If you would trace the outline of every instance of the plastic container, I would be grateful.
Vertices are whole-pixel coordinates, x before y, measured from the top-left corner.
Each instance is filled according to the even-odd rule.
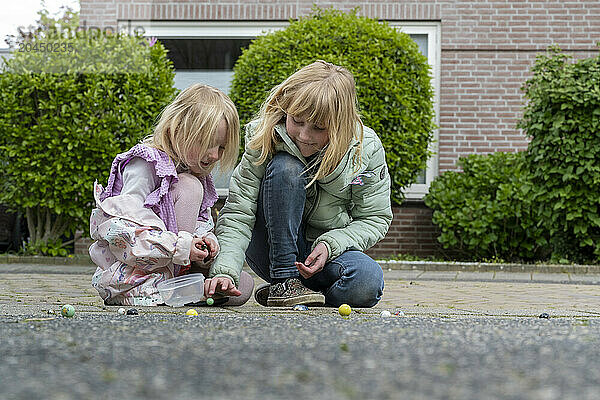
[[[192,303],[200,301],[204,299],[204,276],[200,273],[194,273],[180,276],[160,282],[157,286],[157,288],[165,303],[170,306],[175,307],[181,307],[188,303]]]

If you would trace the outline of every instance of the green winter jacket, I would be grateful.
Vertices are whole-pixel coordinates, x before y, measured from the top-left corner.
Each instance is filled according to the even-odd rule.
[[[392,221],[392,214],[390,196],[390,178],[387,168],[384,149],[379,138],[371,128],[364,127],[362,163],[357,172],[354,171],[352,160],[360,141],[355,139],[337,167],[331,174],[317,181],[307,189],[304,217],[307,241],[313,242],[313,248],[320,242],[325,244],[329,252],[328,262],[349,249],[367,250],[385,236]],[[268,161],[259,166],[254,163],[260,157],[260,151],[249,149],[247,145],[242,160],[235,169],[231,178],[228,199],[219,214],[215,230],[221,250],[210,269],[209,277],[229,276],[237,286],[254,225],[260,186]],[[276,130],[282,140],[275,148],[276,152],[285,151],[297,157],[306,164],[306,160],[288,135],[284,124],[276,125]],[[246,143],[248,143],[255,126],[251,125],[247,128]]]

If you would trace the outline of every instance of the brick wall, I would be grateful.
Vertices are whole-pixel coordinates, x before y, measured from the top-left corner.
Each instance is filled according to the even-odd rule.
[[[109,26],[116,29],[117,25],[117,20],[122,18],[117,15],[117,6],[120,1],[112,0],[84,0],[80,2],[80,22],[82,26],[93,27],[105,27]]]
[[[517,151],[527,147],[527,137],[515,127],[521,115],[524,102],[520,88],[528,77],[536,56],[552,44],[556,44],[576,58],[596,56],[598,50],[595,44],[600,38],[600,2],[596,0],[565,1],[561,0],[486,0],[360,1],[342,0],[336,1],[292,0],[178,0],[81,0],[81,20],[95,26],[117,26],[117,21],[136,20],[196,20],[200,21],[285,20],[308,14],[313,4],[345,10],[361,7],[361,14],[375,18],[398,21],[435,21],[441,24],[440,96],[438,168],[440,172],[455,169],[458,157],[474,153],[484,154],[499,151]],[[394,224],[387,237],[371,253],[381,255],[400,252],[423,254],[436,249],[435,228],[431,224],[429,211],[422,204],[408,203],[394,210]]]
[[[531,75],[530,70],[537,54],[544,52],[549,45],[556,44],[576,58],[592,57],[598,53],[594,43],[600,38],[600,1],[529,0],[525,1],[459,1],[446,4],[442,9],[442,24],[439,153],[439,172],[456,168],[456,159],[462,156],[474,153],[483,154],[499,151],[516,151],[526,149],[527,139],[523,132],[516,129],[516,123],[521,118],[524,101],[520,87]]]
[[[181,0],[81,0],[81,21],[89,21],[88,25],[99,26],[117,26],[117,21],[132,20],[284,20],[308,14],[314,3],[323,8],[330,7],[347,11],[360,7],[362,15],[377,18],[400,20],[440,20],[443,1],[398,1],[394,2],[376,1],[303,1],[247,0],[241,1],[229,0],[207,0],[203,1]]]
[[[372,258],[384,258],[401,253],[404,254],[410,254],[425,257],[432,255],[440,255],[444,253],[436,240],[440,230],[431,222],[432,214],[432,210],[427,207],[420,201],[407,201],[401,206],[397,207],[393,207],[393,220],[389,230],[387,236],[367,252]]]
[[[91,238],[90,238],[86,235],[88,234],[86,230],[84,235],[84,232],[78,232],[78,234],[82,235],[81,238],[76,241],[74,245],[74,253],[79,255],[88,254],[88,249],[92,242]]]

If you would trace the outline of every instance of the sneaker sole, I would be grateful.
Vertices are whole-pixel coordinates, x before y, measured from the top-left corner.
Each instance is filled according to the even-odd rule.
[[[267,306],[272,307],[290,307],[301,304],[304,305],[310,305],[314,306],[317,305],[323,305],[325,302],[325,296],[316,292],[315,294],[310,294],[292,297],[272,297],[268,298],[267,302]]]
[[[254,295],[255,300],[259,305],[263,306],[267,306],[267,302],[269,293],[270,284],[266,283],[267,284],[263,284],[256,288]]]

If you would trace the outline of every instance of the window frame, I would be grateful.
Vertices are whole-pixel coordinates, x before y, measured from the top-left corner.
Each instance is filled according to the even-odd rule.
[[[286,21],[160,21],[138,20],[124,20],[117,23],[120,30],[142,29],[144,37],[153,37],[173,39],[196,38],[221,39],[235,39],[253,38],[266,33],[286,28],[290,23]],[[391,20],[387,20],[390,26],[407,34],[422,34],[427,35],[428,46],[427,53],[428,62],[431,66],[431,81],[434,92],[433,102],[435,115],[434,120],[435,124],[439,127],[440,81],[441,39],[441,24],[437,22],[426,22]],[[420,200],[427,194],[431,183],[438,174],[438,151],[439,129],[435,129],[433,133],[433,140],[429,148],[433,154],[427,162],[425,177],[425,183],[411,185],[404,190],[407,199]],[[217,189],[219,196],[228,196],[228,189]]]
[[[431,67],[431,82],[434,93],[433,99],[434,113],[434,124],[439,127],[440,97],[440,85],[441,37],[441,24],[437,22],[394,21],[387,20],[390,26],[407,34],[424,34],[428,36],[428,62]],[[438,175],[438,154],[439,128],[435,128],[433,134],[433,139],[429,146],[429,150],[433,153],[427,162],[425,178],[425,183],[419,184],[415,183],[407,187],[404,192],[407,199],[416,200],[421,200],[429,191],[430,184]]]
[[[267,32],[283,29],[289,25],[289,21],[160,21],[138,20],[126,20],[118,22],[119,30],[132,30],[138,28],[142,28],[144,37],[153,37],[173,39],[184,38],[209,38],[214,39],[237,38],[241,39],[246,38],[254,38]]]

